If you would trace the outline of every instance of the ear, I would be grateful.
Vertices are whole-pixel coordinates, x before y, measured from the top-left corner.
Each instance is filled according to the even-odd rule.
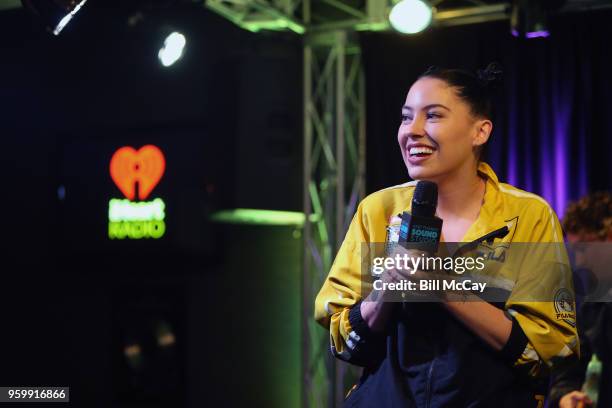
[[[475,129],[476,131],[474,135],[472,143],[474,147],[482,146],[487,142],[493,129],[493,125],[491,121],[487,119],[480,119],[475,122]]]

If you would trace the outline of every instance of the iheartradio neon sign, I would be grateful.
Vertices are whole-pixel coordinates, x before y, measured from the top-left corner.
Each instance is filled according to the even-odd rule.
[[[165,204],[161,197],[146,201],[163,176],[166,164],[164,155],[160,149],[153,145],[146,145],[137,150],[129,146],[120,147],[113,155],[110,162],[110,174],[112,179],[125,198],[112,198],[109,202],[108,219],[109,217],[108,233],[109,239],[137,239],[150,238],[157,239],[162,237],[166,231],[165,220]]]

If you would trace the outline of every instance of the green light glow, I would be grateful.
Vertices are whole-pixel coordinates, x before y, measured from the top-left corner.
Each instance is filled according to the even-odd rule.
[[[273,210],[249,209],[236,209],[232,210],[227,210],[218,212],[212,215],[211,219],[216,222],[235,224],[264,225],[288,225],[303,226],[305,219],[304,213],[300,212],[281,211]],[[315,218],[312,214],[310,218],[311,223]]]
[[[108,227],[108,235],[110,239],[137,239],[148,238],[159,239],[164,235],[166,228],[164,220],[150,220],[148,221],[127,221],[109,222]]]
[[[304,34],[305,30],[304,26],[288,19],[283,18],[279,18],[274,20],[268,21],[244,22],[239,23],[243,28],[247,30],[255,33],[261,30],[280,30],[289,29],[294,32],[298,34]]]
[[[159,220],[165,220],[165,204],[162,199],[157,198],[152,201],[144,202],[132,202],[127,199],[111,199],[109,202],[109,209],[108,213],[109,221],[113,222],[122,221],[136,221]]]
[[[355,30],[358,31],[385,31],[389,29],[390,25],[388,21],[383,21],[385,22],[369,23],[371,22],[356,24],[355,26]]]
[[[166,226],[164,221],[165,217],[165,204],[162,199],[158,198],[145,202],[133,202],[127,199],[111,199],[109,203],[108,218],[109,216],[108,233],[109,239],[139,239],[148,238],[159,239],[165,234]]]

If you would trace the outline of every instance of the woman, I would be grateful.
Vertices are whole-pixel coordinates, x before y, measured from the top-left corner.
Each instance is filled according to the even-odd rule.
[[[577,335],[571,314],[556,315],[554,302],[532,302],[511,295],[516,292],[526,293],[517,279],[503,279],[499,288],[508,292],[507,300],[497,305],[483,301],[400,304],[375,300],[378,295],[362,293],[360,266],[360,244],[388,241],[387,228],[398,214],[409,209],[416,182],[412,182],[373,193],[361,202],[330,272],[316,300],[315,319],[330,330],[331,350],[336,357],[365,368],[361,380],[350,392],[345,402],[346,406],[371,407],[542,407],[546,393],[547,373],[553,361],[577,352]],[[411,179],[434,181],[438,187],[437,216],[443,220],[442,240],[448,242],[473,242],[491,232],[507,226],[510,232],[498,242],[562,242],[562,234],[557,217],[543,199],[498,181],[494,171],[479,158],[493,128],[491,90],[500,73],[499,69],[493,64],[476,75],[462,70],[430,68],[410,88],[403,107],[397,142]],[[387,282],[415,278],[404,271],[391,269],[383,273],[382,280]],[[570,283],[562,294],[573,294]],[[501,256],[496,263],[504,263]]]

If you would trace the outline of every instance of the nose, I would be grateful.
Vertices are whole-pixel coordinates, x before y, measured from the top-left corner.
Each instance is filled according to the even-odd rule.
[[[425,136],[424,121],[417,115],[412,121],[407,123],[405,127],[405,132],[407,136],[414,137],[421,137]]]

